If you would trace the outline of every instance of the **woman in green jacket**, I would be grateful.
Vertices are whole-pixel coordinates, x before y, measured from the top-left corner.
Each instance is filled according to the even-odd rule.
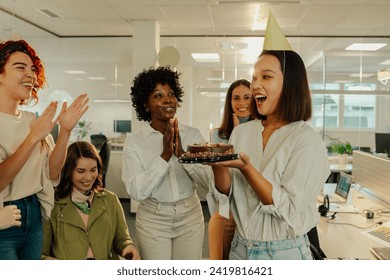
[[[85,259],[119,259],[119,256],[129,259],[140,259],[139,253],[130,236],[122,207],[117,196],[112,192],[105,190],[102,186],[102,163],[97,151],[93,145],[87,142],[81,141],[73,143],[69,146],[66,160],[62,172],[60,182],[55,191],[55,205],[51,215],[51,219],[44,224],[44,240],[42,254],[42,259],[80,260]]]

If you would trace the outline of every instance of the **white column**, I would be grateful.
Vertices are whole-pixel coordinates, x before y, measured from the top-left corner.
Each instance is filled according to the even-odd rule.
[[[157,60],[157,54],[160,48],[160,27],[157,21],[148,21],[139,20],[135,21],[132,21],[133,31],[133,44],[132,48],[133,52],[132,54],[133,64],[133,74],[131,80],[140,72],[144,69],[154,66],[156,66]],[[136,131],[142,126],[143,122],[138,121],[134,108],[132,111],[132,132]]]
[[[149,67],[156,66],[157,60],[157,55],[160,48],[160,29],[159,25],[157,21],[132,21],[133,31],[133,48],[132,46],[133,52],[132,56],[133,62],[133,74],[131,80],[140,72],[144,69],[148,69]],[[132,106],[132,132],[139,130],[145,122],[137,120],[136,112]],[[138,207],[138,203],[131,198],[130,212],[134,213],[137,212]]]

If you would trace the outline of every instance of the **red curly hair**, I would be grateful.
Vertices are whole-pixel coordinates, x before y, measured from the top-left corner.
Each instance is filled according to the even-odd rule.
[[[25,53],[30,56],[31,59],[36,70],[37,82],[35,86],[32,91],[32,95],[31,99],[32,99],[38,102],[38,90],[44,87],[46,81],[45,77],[44,68],[40,59],[37,55],[35,51],[26,41],[22,40],[12,41],[14,40],[9,40],[4,42],[0,43],[0,73],[4,73],[4,67],[8,60],[11,54],[18,51]],[[21,100],[20,105],[29,103],[30,100]]]

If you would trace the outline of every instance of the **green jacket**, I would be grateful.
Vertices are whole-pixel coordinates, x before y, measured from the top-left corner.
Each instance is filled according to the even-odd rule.
[[[86,258],[88,247],[90,245],[96,259],[106,260],[111,259],[118,259],[124,248],[133,243],[129,233],[122,206],[117,196],[112,192],[105,190],[101,192],[95,193],[88,222],[88,229],[86,229],[80,216],[76,208],[69,197],[56,201],[52,211],[50,220],[44,222],[44,236],[42,254],[41,258],[44,259],[50,256],[58,259],[67,260],[81,260]]]

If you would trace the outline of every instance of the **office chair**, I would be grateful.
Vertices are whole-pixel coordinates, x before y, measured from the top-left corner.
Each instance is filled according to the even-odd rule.
[[[99,152],[99,154],[102,160],[102,179],[103,187],[107,186],[106,185],[105,180],[108,168],[110,158],[111,150],[111,143],[107,141],[105,142],[104,142]]]
[[[308,238],[310,242],[310,249],[315,260],[322,260],[327,258],[325,254],[322,250],[320,246],[319,238],[318,234],[317,227],[313,227],[307,234]]]
[[[91,136],[90,134],[91,143],[95,146],[98,151],[100,151],[104,143],[108,140],[106,136],[102,134],[92,134]]]
[[[371,148],[369,147],[359,147],[359,150],[365,152],[371,153]]]

